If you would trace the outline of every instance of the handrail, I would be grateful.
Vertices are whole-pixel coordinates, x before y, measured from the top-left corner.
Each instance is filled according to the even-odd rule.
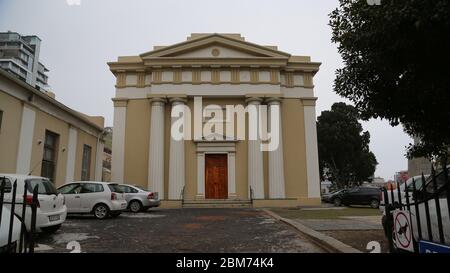
[[[181,198],[182,204],[184,204],[184,200],[185,186],[183,186],[181,193]]]

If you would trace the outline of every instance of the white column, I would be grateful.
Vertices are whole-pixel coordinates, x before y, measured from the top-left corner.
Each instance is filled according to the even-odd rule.
[[[103,167],[103,160],[104,142],[102,141],[98,141],[97,146],[96,162],[95,173],[95,181],[102,181]]]
[[[171,200],[180,200],[183,188],[185,184],[185,166],[184,143],[184,139],[179,140],[175,140],[171,134],[170,139],[169,178],[169,193],[168,198]],[[182,98],[173,98],[170,100],[172,104],[172,109],[177,105],[184,106],[186,100]],[[175,124],[173,123],[180,118],[172,117],[171,120],[171,124]]]
[[[148,163],[148,188],[155,192],[158,192],[160,199],[165,199],[164,188],[164,119],[165,103],[165,99],[161,98],[152,98],[150,102],[151,104],[151,113],[150,136],[149,154]]]
[[[32,151],[34,132],[36,112],[25,104],[23,105],[22,114],[21,125],[19,140],[19,144],[17,157],[16,174],[26,174],[30,173],[35,166],[34,165],[40,162],[31,162]],[[43,142],[41,145],[43,146]]]
[[[277,125],[279,133],[279,139],[278,148],[272,151],[268,151],[269,171],[268,169],[269,177],[269,198],[274,199],[280,199],[285,198],[285,190],[284,167],[283,153],[282,132],[281,117],[280,100],[277,98],[271,98],[267,100],[269,108],[269,120],[270,132],[272,132]],[[278,111],[279,115],[279,120],[272,120],[272,111]]]
[[[65,182],[74,182],[75,168],[76,155],[77,139],[78,133],[76,128],[75,128],[71,126],[69,128],[69,135],[67,151],[66,177]]]
[[[124,182],[124,174],[125,138],[126,116],[126,111],[127,99],[114,99],[114,119],[113,126],[112,149],[111,176],[111,182],[122,183]]]
[[[237,197],[236,191],[235,174],[235,152],[228,152],[228,163],[227,161],[228,167],[228,198],[231,199],[232,199]]]
[[[315,102],[316,98],[312,98],[310,99],[303,99],[304,113],[305,130],[306,150],[306,154],[308,189],[308,198],[320,198],[320,183],[319,168],[318,151],[317,138],[316,123]]]
[[[264,199],[264,186],[263,163],[263,153],[261,147],[261,139],[258,132],[256,135],[256,140],[248,140],[248,173],[249,195],[250,199],[250,186],[253,191],[253,199]],[[257,109],[256,114],[252,114],[252,111],[249,111],[249,123],[248,128],[256,128],[259,132],[259,124],[258,120],[259,112],[259,106],[262,100],[261,98],[248,98],[246,101],[250,110],[252,105]]]
[[[197,192],[196,199],[205,199],[205,173],[204,175],[205,169],[205,165],[204,167],[205,161],[205,156],[204,152],[197,152]]]

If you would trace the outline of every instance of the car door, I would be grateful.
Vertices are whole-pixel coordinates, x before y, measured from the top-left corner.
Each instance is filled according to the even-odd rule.
[[[65,201],[68,213],[77,213],[81,212],[81,194],[80,196],[81,189],[81,185],[78,183],[74,183],[59,187],[58,192],[63,194],[65,198]]]
[[[345,196],[344,201],[345,203],[350,205],[351,204],[357,204],[358,197],[360,190],[359,188],[352,188],[354,189],[350,189],[344,196]]]
[[[124,185],[118,185],[118,188],[122,191],[126,201],[127,201],[128,204],[132,198],[133,194],[132,188],[128,186]]]
[[[90,183],[82,183],[81,196],[81,203],[82,211],[85,212],[90,212],[94,206],[100,198],[99,198],[104,189],[102,184]]]

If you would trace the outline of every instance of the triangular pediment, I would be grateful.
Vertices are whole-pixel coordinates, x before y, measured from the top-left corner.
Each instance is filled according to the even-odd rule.
[[[218,34],[210,34],[195,39],[191,39],[187,41],[169,46],[160,48],[140,55],[142,59],[162,57],[160,58],[288,58],[290,54],[267,47],[255,44],[227,36]]]

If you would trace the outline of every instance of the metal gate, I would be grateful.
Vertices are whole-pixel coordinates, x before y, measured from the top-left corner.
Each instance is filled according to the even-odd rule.
[[[427,178],[422,174],[422,184],[419,189],[416,182],[413,177],[411,184],[405,184],[402,190],[397,180],[397,188],[383,189],[383,197],[385,209],[385,232],[389,242],[389,247],[391,252],[400,252],[405,250],[399,244],[400,238],[396,238],[400,231],[396,229],[396,224],[394,218],[394,214],[398,214],[401,210],[403,215],[409,215],[410,224],[410,240],[412,251],[417,252],[450,252],[450,200],[449,165],[437,174],[433,167],[431,175]]]
[[[0,232],[6,224],[7,236],[7,244],[3,246],[0,246],[0,251],[8,253],[33,253],[34,251],[36,230],[36,216],[38,204],[38,185],[33,190],[33,194],[31,200],[26,199],[28,184],[26,181],[24,184],[24,194],[22,202],[16,202],[17,188],[17,179],[12,184],[8,183],[5,177],[0,177]],[[13,241],[14,227],[15,229],[14,223],[18,220],[20,223],[20,235],[19,240]],[[27,229],[25,222],[27,208],[31,211],[30,228]],[[4,207],[8,208],[10,212],[6,219],[9,219],[9,222],[2,223],[2,219],[3,213],[8,213],[3,210]],[[16,214],[16,209],[22,206],[21,215]],[[5,201],[5,193],[6,193],[12,197]],[[6,234],[0,234],[1,237]]]

